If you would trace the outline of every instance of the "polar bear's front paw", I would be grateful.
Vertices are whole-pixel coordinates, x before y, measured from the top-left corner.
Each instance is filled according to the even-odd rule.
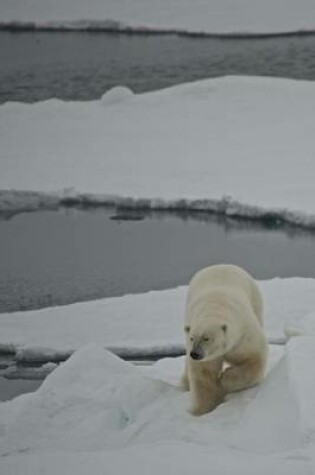
[[[209,409],[202,408],[198,406],[192,405],[188,410],[189,413],[194,416],[199,416],[204,414],[210,411]]]
[[[188,412],[193,415],[198,416],[212,411],[224,400],[225,394],[221,386],[216,386],[212,394],[203,393],[198,395],[193,395],[192,400],[191,406]]]
[[[209,401],[205,404],[195,404],[197,403],[192,404],[188,411],[191,415],[198,416],[205,414],[212,411],[218,406],[221,401],[217,400],[213,401]]]

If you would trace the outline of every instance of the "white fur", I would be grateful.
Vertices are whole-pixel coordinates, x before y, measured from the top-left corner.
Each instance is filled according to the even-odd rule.
[[[263,322],[262,314],[263,308],[262,298],[258,286],[250,275],[239,267],[230,265],[219,265],[205,268],[198,272],[192,279],[189,285],[186,307],[185,325],[186,341],[186,363],[182,383],[183,389],[190,389],[192,402],[190,413],[200,415],[213,409],[223,400],[226,393],[247,388],[258,383],[263,378],[267,357],[267,343],[262,326]],[[228,363],[228,368],[223,370],[224,363]]]

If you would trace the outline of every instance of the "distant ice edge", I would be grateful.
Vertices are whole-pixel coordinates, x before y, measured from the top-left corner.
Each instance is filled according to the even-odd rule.
[[[32,211],[48,209],[56,209],[61,206],[70,206],[93,207],[102,206],[111,207],[122,210],[145,210],[205,212],[236,218],[248,219],[266,222],[272,222],[295,225],[307,229],[315,229],[315,215],[279,208],[266,208],[238,202],[230,196],[224,196],[219,199],[192,199],[182,198],[174,199],[152,198],[136,198],[102,194],[78,193],[71,189],[66,189],[60,192],[52,193],[8,190],[0,191],[0,213],[6,215],[15,214],[24,211]]]
[[[198,37],[229,38],[266,38],[296,36],[304,36],[315,35],[315,29],[306,28],[298,29],[275,31],[217,31],[212,31],[193,29],[177,28],[149,25],[132,25],[113,19],[95,20],[81,19],[83,20],[65,21],[67,20],[55,21],[22,21],[16,20],[0,21],[0,31],[20,32],[31,31],[69,32],[73,31],[94,32],[115,33],[145,35],[172,35]]]

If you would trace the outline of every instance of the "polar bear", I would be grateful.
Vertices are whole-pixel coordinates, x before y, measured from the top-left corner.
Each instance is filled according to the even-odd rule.
[[[264,374],[268,351],[268,347],[263,328],[263,304],[261,294],[257,285],[253,279],[245,270],[233,265],[215,265],[203,269],[196,273],[190,282],[187,296],[185,322],[186,345],[185,370],[182,379],[182,388],[191,391],[191,405],[190,412],[194,415],[200,415],[212,410],[222,401],[227,393],[247,388],[260,382]]]

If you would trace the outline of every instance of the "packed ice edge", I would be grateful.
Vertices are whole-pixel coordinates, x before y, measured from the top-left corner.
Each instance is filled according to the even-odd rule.
[[[102,206],[125,210],[141,210],[203,212],[211,214],[215,214],[233,218],[239,218],[281,224],[289,224],[309,229],[315,229],[315,215],[281,208],[266,208],[238,202],[230,196],[224,196],[218,199],[192,199],[182,198],[171,200],[160,198],[137,198],[117,196],[102,194],[82,193],[71,190],[65,190],[54,193],[7,190],[1,190],[0,195],[0,215],[13,215],[21,212],[54,209],[64,206],[98,207]]]

